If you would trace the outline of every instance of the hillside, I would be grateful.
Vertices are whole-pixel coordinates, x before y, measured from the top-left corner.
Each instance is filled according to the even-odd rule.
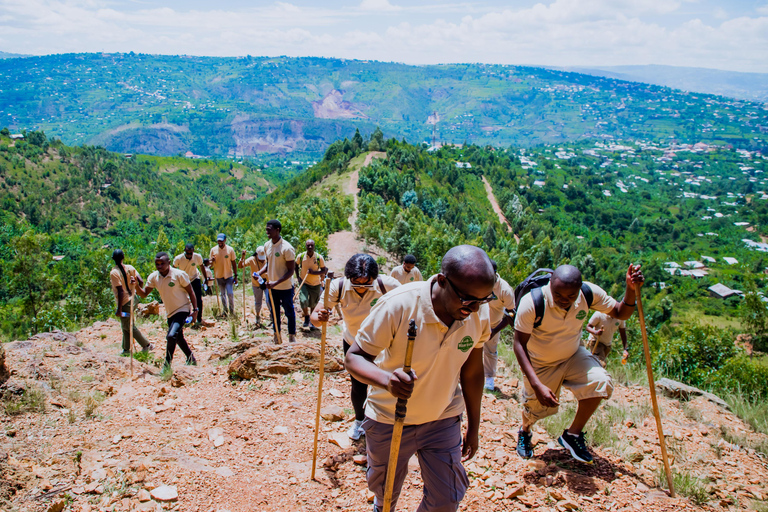
[[[349,384],[346,372],[325,373],[323,406],[336,406],[342,421],[321,420],[317,481],[310,481],[317,375],[312,367],[290,367],[287,373],[262,373],[258,379],[241,381],[228,379],[228,366],[247,346],[269,346],[270,333],[224,322],[186,335],[201,365],[187,368],[176,359],[174,376],[163,374],[152,364],[136,363],[132,380],[127,358],[119,358],[120,325],[112,318],[72,333],[53,332],[5,345],[7,364],[15,373],[6,390],[0,422],[4,434],[0,440],[0,507],[10,511],[208,511],[370,511],[364,462],[353,457],[364,453],[364,440],[343,447],[329,441],[336,434],[343,440],[350,421]],[[678,495],[674,500],[659,489],[660,450],[641,368],[628,372],[611,360],[617,390],[590,424],[590,440],[596,463],[592,467],[569,461],[555,441],[576,404],[564,394],[562,415],[535,428],[535,458],[526,462],[515,455],[515,432],[520,422],[520,374],[507,350],[501,354],[498,393],[484,394],[479,453],[466,465],[471,485],[460,510],[492,512],[523,510],[633,511],[639,503],[648,512],[759,509],[768,492],[764,477],[768,436],[756,434],[729,411],[700,397],[684,402],[660,396]],[[412,459],[399,508],[414,510],[422,493],[418,462]],[[164,321],[141,319],[138,325],[158,347],[163,347]],[[334,324],[329,327],[329,357],[341,356],[341,329]],[[172,486],[179,497],[164,501],[149,493],[163,486]],[[309,344],[316,352],[317,338],[300,332],[299,345]],[[155,348],[151,361],[163,357],[163,348]],[[206,298],[209,310],[216,302]]]
[[[114,151],[172,155],[189,151],[202,156],[237,157],[263,153],[320,155],[334,140],[353,134],[356,126],[369,135],[377,125],[388,135],[413,142],[430,141],[435,121],[437,141],[502,146],[525,146],[593,139],[635,139],[730,144],[747,149],[766,146],[766,106],[717,96],[687,93],[667,88],[542,68],[472,64],[412,66],[391,63],[313,58],[216,58],[122,54],[68,54],[0,60],[0,116],[12,130],[42,130],[70,145],[97,144]]]

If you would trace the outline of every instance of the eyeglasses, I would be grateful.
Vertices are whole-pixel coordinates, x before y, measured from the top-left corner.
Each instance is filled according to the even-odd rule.
[[[449,284],[463,306],[470,306],[474,304],[485,304],[497,299],[496,295],[492,292],[489,296],[481,299],[471,298],[470,299],[464,298],[462,296],[458,291],[455,286],[450,279],[446,275],[446,280]]]
[[[350,280],[351,285],[353,288],[357,288],[372,289],[375,287],[373,282],[366,284],[357,284]]]

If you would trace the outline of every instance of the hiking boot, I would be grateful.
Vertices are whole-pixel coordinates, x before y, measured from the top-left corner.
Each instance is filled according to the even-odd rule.
[[[193,366],[197,366],[197,362],[194,356],[195,355],[190,355],[186,362],[187,365]]]
[[[348,430],[347,433],[348,437],[353,440],[359,440],[361,436],[365,436],[365,432],[362,427],[362,420],[358,420],[356,419]]]
[[[142,348],[141,352],[144,353],[148,353],[154,349],[154,345],[151,343],[148,344],[148,345]]]
[[[281,340],[276,333],[275,335],[274,333],[273,338],[273,342],[276,344],[281,344]]]
[[[531,443],[532,435],[530,432],[526,433],[521,428],[518,432],[517,452],[522,458],[527,459],[533,456],[533,447]]]
[[[296,341],[296,335],[294,334],[289,334],[289,343],[295,343]]]
[[[484,389],[488,391],[493,391],[495,388],[494,381],[494,377],[486,377],[485,380]]]
[[[310,320],[309,316],[306,316],[304,317],[303,328],[308,329],[310,328]]]
[[[573,458],[584,463],[591,464],[593,463],[593,458],[586,445],[584,434],[583,432],[578,435],[571,434],[565,429],[563,433],[558,439],[558,443],[569,451]]]

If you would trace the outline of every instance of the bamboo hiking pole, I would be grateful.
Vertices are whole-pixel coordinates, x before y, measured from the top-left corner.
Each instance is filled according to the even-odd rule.
[[[314,480],[315,476],[320,420],[321,405],[322,403],[322,394],[324,375],[325,354],[326,344],[327,320],[322,323],[319,370],[316,416],[314,436],[313,455],[313,459],[311,473],[311,479]],[[323,308],[327,310],[327,306],[329,298],[329,292],[331,277],[326,277],[325,284]]]
[[[273,317],[273,326],[275,334],[277,337],[277,343],[282,345],[282,340],[279,327],[277,322],[278,318],[276,314],[276,309],[275,304],[273,299],[272,290],[271,288],[267,288],[269,299],[270,304]]]
[[[642,336],[648,379],[653,411],[655,417],[662,456],[664,466],[671,497],[675,497],[673,478],[670,468],[658,404],[656,395],[654,378],[651,363],[651,359],[646,327],[641,298],[641,288],[639,284],[635,284],[636,297],[636,301]]]
[[[400,446],[407,408],[407,399],[398,398],[395,411],[395,419],[391,441],[388,464],[386,475],[383,512],[390,512],[392,503],[392,496]],[[408,336],[405,359],[403,371],[410,375],[414,341],[417,333],[415,320],[411,319],[409,323]]]
[[[134,325],[134,291],[132,286],[129,290],[131,292],[130,297],[129,323],[130,335],[130,371],[130,375],[132,381],[133,379],[133,359],[134,337],[133,331]]]

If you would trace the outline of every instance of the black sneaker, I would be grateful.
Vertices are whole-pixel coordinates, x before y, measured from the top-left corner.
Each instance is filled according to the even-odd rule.
[[[593,463],[593,458],[586,445],[585,437],[583,432],[578,435],[572,435],[566,429],[558,439],[559,444],[568,450],[573,458],[584,463],[591,464]]]
[[[186,362],[186,365],[195,366],[197,366],[197,362],[194,356],[195,355],[190,355]]]
[[[519,436],[518,434],[517,452],[522,458],[527,459],[533,456],[533,447],[531,443],[532,435],[530,432],[526,433],[522,429],[518,431]]]
[[[304,317],[303,328],[308,329],[310,328],[310,318],[307,316]]]

